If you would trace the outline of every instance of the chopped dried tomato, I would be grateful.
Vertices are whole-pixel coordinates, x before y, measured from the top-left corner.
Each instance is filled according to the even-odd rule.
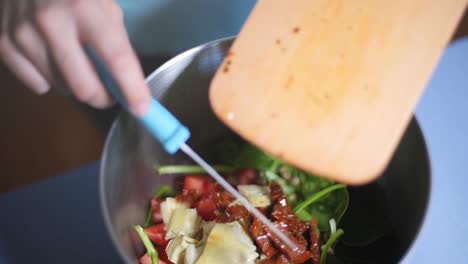
[[[221,192],[214,192],[212,196],[212,198],[214,201],[218,210],[223,211],[227,209],[228,207],[235,199],[229,192],[223,191],[219,191]]]
[[[250,228],[250,232],[258,246],[259,246],[261,252],[266,255],[267,258],[270,258],[274,256],[277,252],[271,241],[267,235],[263,228],[263,224],[258,218],[254,218],[253,222]]]
[[[194,207],[196,204],[200,199],[202,195],[202,194],[200,191],[191,189],[189,190],[184,189],[181,193],[177,194],[176,197],[175,197],[178,202],[185,202],[189,204],[191,206],[189,207]]]
[[[250,212],[243,206],[239,204],[235,204],[230,206],[225,211],[228,216],[230,216],[233,221],[238,220],[245,220],[249,218],[250,216]]]
[[[299,263],[297,264],[303,263],[311,258],[311,253],[307,249],[307,245],[301,243],[292,235],[287,231],[287,227],[284,224],[277,222],[272,223],[283,232],[296,246],[295,248],[291,248],[284,243],[278,236],[273,233],[266,227],[263,227],[268,236],[271,240],[277,249],[279,250],[288,257],[288,259],[294,263]]]
[[[288,264],[290,263],[286,256],[283,254],[277,254],[270,258],[264,259],[260,261],[260,264]]]
[[[313,264],[319,264],[320,262],[320,235],[318,227],[318,223],[317,220],[313,219],[310,222],[310,250],[312,254],[312,260]]]
[[[273,185],[272,183],[270,187],[271,193],[271,198],[273,203],[277,203],[280,200],[285,198],[285,196],[281,187],[281,186],[275,183]]]
[[[304,233],[307,229],[307,225],[300,220],[294,212],[286,199],[282,190],[280,186],[276,184],[271,186],[271,195],[274,202],[273,208],[271,214],[272,219],[286,224],[289,231],[295,234],[300,234]]]

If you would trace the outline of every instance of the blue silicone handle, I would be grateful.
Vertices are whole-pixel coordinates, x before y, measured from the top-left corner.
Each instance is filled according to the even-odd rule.
[[[149,111],[142,117],[135,116],[164,147],[168,153],[173,154],[179,150],[180,146],[186,142],[190,136],[189,130],[184,126],[162,105],[156,100],[152,98]],[[112,76],[112,75],[96,53],[90,47],[86,46],[85,50],[95,67],[95,69],[104,85],[113,98],[128,111],[127,103],[117,83]]]

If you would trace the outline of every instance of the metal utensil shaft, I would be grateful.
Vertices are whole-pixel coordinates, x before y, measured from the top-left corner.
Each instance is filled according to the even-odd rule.
[[[263,224],[264,224],[276,235],[289,247],[293,250],[297,249],[297,245],[292,242],[286,235],[277,228],[257,209],[253,206],[234,188],[218,173],[194,151],[185,143],[180,146],[181,150],[198,164],[212,177],[225,189],[229,192],[245,207],[256,217],[260,219]]]

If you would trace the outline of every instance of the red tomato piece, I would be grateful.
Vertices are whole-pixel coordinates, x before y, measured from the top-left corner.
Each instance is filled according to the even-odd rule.
[[[150,256],[148,254],[144,254],[139,260],[140,264],[152,264],[152,262]],[[167,255],[166,254],[166,258],[161,258],[161,255],[159,258],[159,263],[162,264],[168,264],[172,263],[167,259]],[[158,251],[159,253],[159,250]]]
[[[200,217],[206,221],[210,221],[215,219],[216,217],[215,211],[217,210],[215,202],[211,199],[205,199],[199,201],[196,207],[197,212]]]
[[[152,222],[155,224],[162,223],[163,221],[163,220],[161,212],[160,205],[162,203],[162,199],[158,198],[154,198],[151,200],[152,216]]]
[[[139,260],[140,264],[152,264],[152,262],[150,257],[146,252],[146,254],[142,256]]]
[[[256,184],[259,176],[259,172],[255,169],[240,169],[235,172],[234,175],[237,179],[239,185],[245,185]]]
[[[212,189],[213,181],[209,176],[197,175],[189,175],[184,178],[184,189],[187,190],[196,190],[200,191],[204,194],[210,193],[210,189]]]
[[[166,232],[164,224],[158,224],[150,226],[144,230],[146,231],[146,232],[150,240],[160,246],[161,246],[165,247],[166,246],[168,242],[165,238]]]
[[[205,188],[204,189],[203,196],[204,198],[208,198],[213,192],[215,192],[218,187],[218,184],[216,182],[212,181],[211,183],[206,184]]]
[[[168,258],[166,251],[165,252],[165,247],[159,246],[157,246],[155,247],[158,253],[159,259],[159,263],[162,264],[167,264],[172,263]]]

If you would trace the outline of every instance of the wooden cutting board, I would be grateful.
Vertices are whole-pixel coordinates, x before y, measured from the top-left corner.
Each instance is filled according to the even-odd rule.
[[[338,181],[354,185],[367,183],[380,175],[390,160],[412,116],[413,111],[444,49],[448,43],[466,7],[468,0],[414,0],[410,1],[356,0],[259,0],[212,81],[210,89],[210,101],[217,116],[231,128],[247,140],[273,155],[312,173]]]

